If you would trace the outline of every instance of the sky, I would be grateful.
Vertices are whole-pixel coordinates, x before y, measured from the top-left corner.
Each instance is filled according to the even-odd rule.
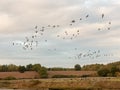
[[[90,64],[100,63],[104,64],[114,62],[120,60],[120,15],[120,0],[0,0],[0,64],[7,64],[26,65],[32,63],[32,64],[39,63],[44,66],[49,67],[74,67],[75,64],[85,65]],[[27,43],[26,39],[30,39]],[[32,36],[37,36],[33,38]],[[32,45],[30,46],[31,41]]]

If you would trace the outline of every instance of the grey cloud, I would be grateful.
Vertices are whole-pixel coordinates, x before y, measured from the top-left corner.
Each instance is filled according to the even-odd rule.
[[[118,11],[120,8],[120,4],[118,0],[85,0],[12,0],[14,1],[6,0],[1,0],[0,3],[0,19],[2,20],[0,23],[0,50],[1,48],[0,55],[0,60],[4,59],[7,60],[3,63],[7,63],[7,61],[12,62],[15,60],[16,64],[21,63],[21,64],[28,63],[28,61],[32,63],[37,62],[39,62],[44,65],[49,66],[53,66],[58,64],[61,64],[57,66],[62,66],[66,65],[66,67],[72,67],[74,64],[79,63],[85,64],[90,63],[97,63],[95,62],[104,63],[114,61],[112,60],[104,62],[105,58],[98,60],[86,61],[88,60],[82,61],[69,60],[68,57],[72,55],[74,56],[78,52],[90,49],[100,49],[104,51],[105,48],[111,48],[110,52],[114,52],[116,50],[115,47],[118,47],[118,51],[120,49],[118,46],[120,45],[119,38],[119,25],[120,21],[119,20],[119,16],[120,12]],[[22,50],[22,46],[14,46],[14,47],[10,44],[14,41],[24,41],[26,36],[31,37],[32,34],[33,36],[34,28],[37,24],[39,28],[43,26],[47,26],[49,24],[53,24],[51,25],[57,24],[61,25],[60,29],[51,30],[53,29],[51,29],[46,31],[46,35],[44,38],[40,38],[38,39],[40,43],[38,47],[37,47],[32,51],[30,50],[26,51]],[[57,33],[62,35],[65,30],[71,31],[71,33],[76,31],[73,30],[79,28],[80,30],[80,36],[79,36],[74,40],[64,40],[56,38]],[[105,31],[98,32],[97,27],[102,23],[106,23],[110,20],[112,22],[111,29],[109,32]],[[73,28],[68,26],[73,19],[75,19],[77,24],[72,26],[74,27]],[[102,13],[105,13],[105,18],[103,22],[102,22],[100,18]],[[79,48],[80,51],[76,52],[72,51],[75,47]],[[58,51],[54,52],[50,51],[47,50],[50,49],[55,49],[53,48],[57,48]],[[90,16],[87,21],[86,19],[85,21],[85,15],[86,15],[89,14]],[[84,21],[80,23],[79,21],[80,17],[84,18]],[[47,39],[48,41],[46,44],[43,39]],[[112,59],[116,59],[115,57]]]

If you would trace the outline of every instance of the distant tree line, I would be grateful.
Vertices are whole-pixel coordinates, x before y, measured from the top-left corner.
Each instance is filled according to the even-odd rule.
[[[48,71],[67,71],[71,70],[80,71],[96,71],[98,75],[99,76],[104,77],[108,77],[106,76],[111,77],[120,76],[120,61],[116,62],[115,62],[104,65],[105,64],[95,64],[85,65],[81,67],[79,64],[74,65],[74,68],[62,68],[58,67],[48,68]]]
[[[20,64],[19,66],[12,64],[8,64],[10,65],[0,65],[0,72],[9,72],[18,71],[22,73],[24,73],[26,71],[35,71],[39,73],[41,78],[46,78],[47,76],[47,69],[39,64],[29,64],[25,66],[21,66]]]
[[[104,77],[108,77],[106,76],[110,77],[113,76],[111,77],[120,76],[120,61],[117,62],[115,62],[104,65],[105,64],[94,64],[88,65],[84,65],[81,70],[92,71],[97,71],[97,73],[98,75]]]
[[[47,68],[48,71],[71,71],[75,69],[73,68],[67,68],[57,67],[53,67],[51,68]]]
[[[21,66],[21,65],[18,66],[13,64],[5,65],[0,65],[0,72],[9,72],[18,71],[22,73],[24,73],[26,71],[35,71],[39,73],[40,75],[40,77],[44,78],[48,77],[47,71],[72,71],[70,70],[78,71],[82,70],[83,71],[97,71],[98,76],[106,77],[109,76],[120,76],[120,61],[118,62],[110,63],[105,65],[103,64],[97,64],[85,65],[81,67],[79,64],[74,65],[74,68],[64,68],[58,67],[48,68],[44,67],[39,64],[29,64],[25,66]]]

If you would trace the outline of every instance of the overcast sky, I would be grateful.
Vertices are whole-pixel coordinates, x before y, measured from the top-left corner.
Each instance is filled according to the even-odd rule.
[[[0,64],[10,64],[25,65],[30,63],[34,64],[35,63],[39,63],[44,66],[49,67],[74,67],[75,64],[85,65],[87,64],[104,63],[104,64],[120,60],[120,4],[120,0],[0,0]],[[24,44],[26,37],[32,40],[31,36],[36,35],[35,41],[38,41],[38,46],[35,45],[35,42],[33,43],[32,50],[29,48],[25,50],[23,49],[25,45]],[[78,54],[82,53],[84,56],[87,52],[91,53],[95,52],[99,51],[99,57],[95,58],[96,56],[78,58]],[[44,33],[40,31],[43,26],[44,28]],[[37,29],[38,33],[34,33]],[[73,19],[76,22],[72,23]],[[102,14],[105,16],[102,18]],[[86,18],[87,14],[89,16]],[[56,26],[55,28],[52,26]],[[39,34],[43,33],[43,35]],[[79,19],[82,18],[82,20]],[[110,28],[110,30],[107,29]],[[59,37],[56,36],[59,35]],[[72,36],[72,41],[71,39]]]

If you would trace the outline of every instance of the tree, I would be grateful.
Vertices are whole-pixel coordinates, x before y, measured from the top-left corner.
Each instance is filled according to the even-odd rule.
[[[100,69],[100,68],[104,66],[103,64],[92,64],[88,65],[84,65],[82,68],[82,70],[89,71],[96,71]]]
[[[115,73],[119,71],[119,68],[115,67],[117,66],[112,66],[110,71],[113,77],[114,75],[115,77]]]
[[[18,72],[24,73],[26,70],[25,66],[19,66],[18,70],[20,71]]]
[[[0,72],[2,72],[2,65],[0,65]]]
[[[32,64],[28,64],[26,67],[27,72],[28,71],[32,71],[33,67],[33,65]]]
[[[39,71],[41,67],[41,65],[39,64],[34,64],[32,68],[32,70],[37,71],[35,72],[39,72]]]
[[[76,71],[77,71],[81,70],[81,66],[78,64],[77,63],[74,67]]]
[[[2,72],[7,72],[8,70],[8,66],[6,65],[2,65]]]
[[[102,68],[97,71],[97,72],[99,76],[106,77],[110,71],[106,68]]]
[[[11,71],[9,72],[14,71],[18,71],[18,66],[17,66],[13,64],[9,64],[8,67],[8,71]]]
[[[41,78],[47,78],[48,76],[47,69],[45,67],[41,67],[39,73]]]

